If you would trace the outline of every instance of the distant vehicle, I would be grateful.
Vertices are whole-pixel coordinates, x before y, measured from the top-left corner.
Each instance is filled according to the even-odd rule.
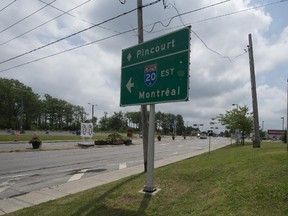
[[[201,131],[203,132],[200,132],[197,134],[197,138],[204,139],[207,139],[207,134],[208,135],[206,131]],[[205,137],[206,137],[206,138],[205,138]]]
[[[201,134],[200,134],[199,138],[202,139],[207,139],[207,134],[203,133]]]

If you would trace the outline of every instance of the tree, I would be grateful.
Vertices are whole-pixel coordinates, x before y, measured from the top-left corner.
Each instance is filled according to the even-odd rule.
[[[104,116],[100,118],[99,125],[100,129],[104,131],[107,130],[108,130],[108,116],[107,118],[108,113],[106,112],[104,112]]]
[[[138,131],[140,127],[141,115],[140,117],[140,112],[127,112],[125,115],[125,116],[127,119],[128,123],[128,127],[138,129]]]
[[[232,132],[235,132],[237,128],[241,131],[242,144],[244,144],[245,136],[246,135],[251,133],[253,125],[253,117],[247,106],[242,106],[244,107],[235,108],[229,111],[226,111],[226,114],[221,114],[216,117],[216,120],[223,125]]]
[[[176,134],[179,135],[183,135],[183,132],[185,136],[185,130],[184,121],[182,115],[179,115],[179,113],[176,117]]]
[[[108,124],[109,122],[108,128],[113,130],[116,131],[125,131],[127,128],[127,121],[123,113],[121,111],[119,112],[114,112],[114,114],[110,117],[109,118]]]
[[[31,125],[33,121],[37,120],[38,116],[39,96],[37,94],[33,93],[31,88],[26,86],[22,83],[17,80],[11,79],[0,78],[0,114],[1,112],[0,119],[0,128],[26,129],[30,129]]]

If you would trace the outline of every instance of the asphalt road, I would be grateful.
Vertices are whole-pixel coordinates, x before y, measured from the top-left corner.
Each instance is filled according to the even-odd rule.
[[[69,148],[69,150],[57,150],[35,151],[31,150],[23,152],[18,152],[0,153],[0,199],[4,199],[28,193],[32,191],[57,185],[102,173],[133,166],[143,164],[143,147],[141,144],[128,146],[112,146],[98,148],[94,147],[85,149],[75,148],[75,143],[70,143],[65,142],[56,144],[44,144],[49,150],[49,145],[53,150],[53,145],[61,146],[65,148]],[[155,141],[155,160],[159,160],[177,155],[193,152],[205,149],[208,151],[209,143],[209,139],[200,140],[195,137],[187,137],[187,140],[182,137],[177,137],[173,141],[170,136],[159,141]],[[211,149],[218,148],[216,147],[230,144],[230,138],[211,137]],[[7,148],[7,144],[1,144],[0,147]],[[142,142],[138,139],[138,143]]]

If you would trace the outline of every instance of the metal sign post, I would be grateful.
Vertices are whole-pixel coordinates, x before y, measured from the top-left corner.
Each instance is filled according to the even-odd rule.
[[[148,150],[147,169],[147,177],[146,184],[144,187],[144,192],[153,193],[156,189],[154,186],[153,178],[154,166],[154,161],[155,143],[154,135],[155,133],[155,104],[151,105],[150,106],[149,125],[148,134]]]

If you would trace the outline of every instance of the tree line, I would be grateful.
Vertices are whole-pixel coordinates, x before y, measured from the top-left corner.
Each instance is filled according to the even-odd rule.
[[[92,120],[87,118],[88,114],[82,106],[74,105],[64,100],[55,98],[48,94],[45,94],[42,100],[39,95],[33,92],[31,88],[16,80],[12,79],[0,78],[0,129],[27,130],[79,130],[81,126],[81,122],[93,122],[97,130],[108,131],[114,131],[125,132],[129,129],[141,132],[141,121],[140,112],[129,112],[125,113],[121,112],[114,112],[110,117],[106,111],[104,114],[99,120],[94,116]],[[195,128],[185,126],[183,118],[181,115],[176,115],[169,113],[165,113],[158,111],[155,116],[155,127],[158,133],[165,134],[173,133],[179,135],[190,134]]]
[[[34,130],[36,129],[53,130],[72,130],[80,127],[80,123],[86,121],[87,114],[82,106],[76,106],[64,100],[55,98],[47,94],[44,95],[44,99],[40,99],[39,95],[33,92],[31,88],[18,81],[19,80],[0,78],[0,129]]]

